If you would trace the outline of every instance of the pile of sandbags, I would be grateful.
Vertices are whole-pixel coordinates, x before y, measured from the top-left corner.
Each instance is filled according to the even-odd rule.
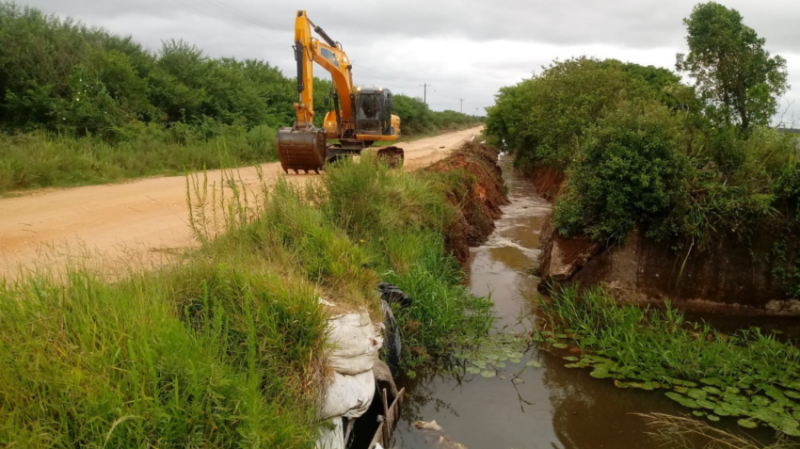
[[[327,380],[320,403],[319,416],[320,421],[329,421],[331,425],[323,425],[316,445],[317,449],[344,449],[345,445],[342,418],[354,419],[363,415],[371,405],[376,390],[373,367],[378,360],[379,352],[383,345],[383,324],[372,322],[366,309],[360,311],[336,315],[328,319],[330,349],[327,359],[327,365],[335,372]],[[329,302],[320,300],[323,305],[334,306]]]

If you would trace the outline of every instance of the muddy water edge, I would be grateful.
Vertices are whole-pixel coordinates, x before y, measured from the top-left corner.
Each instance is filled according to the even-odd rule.
[[[648,434],[643,420],[635,414],[655,412],[684,415],[687,411],[657,392],[617,389],[610,381],[591,378],[588,370],[566,369],[562,357],[569,354],[563,351],[557,353],[533,347],[528,349],[518,364],[510,363],[493,378],[485,378],[478,374],[469,374],[457,366],[451,370],[418,372],[414,379],[400,378],[397,386],[406,387],[407,395],[400,422],[394,434],[392,447],[397,449],[466,448],[518,449],[533,448],[598,449],[603,448],[627,449],[656,447],[657,443]],[[468,266],[470,291],[477,296],[490,295],[495,305],[496,323],[494,332],[520,332],[520,317],[535,318],[537,314],[538,280],[530,271],[538,262],[540,231],[551,210],[550,203],[537,194],[532,184],[514,171],[509,155],[501,155],[500,163],[509,193],[510,204],[503,207],[503,217],[496,222],[496,229],[484,245],[472,249]],[[416,429],[417,420],[436,421],[442,429],[437,431]],[[527,367],[528,361],[538,361],[542,367]],[[720,423],[733,430],[736,426]]]

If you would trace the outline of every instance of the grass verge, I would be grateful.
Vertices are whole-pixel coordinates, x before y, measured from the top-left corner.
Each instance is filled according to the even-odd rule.
[[[195,136],[189,132],[182,134],[173,129],[167,130],[159,126],[142,124],[130,137],[114,144],[91,137],[77,138],[61,136],[43,131],[16,135],[0,134],[0,145],[3,149],[0,159],[0,194],[12,191],[46,187],[63,187],[98,184],[145,176],[182,174],[188,171],[217,168],[245,166],[261,162],[278,160],[274,146],[275,130],[265,126],[255,128],[249,131],[238,127],[225,127],[212,137]]]
[[[84,268],[71,268],[65,282],[43,273],[0,283],[0,447],[255,447],[310,448],[316,437],[316,404],[325,371],[326,316],[317,298],[332,300],[343,310],[366,307],[377,318],[376,284],[382,279],[396,283],[414,298],[412,307],[397,311],[407,349],[404,365],[409,368],[487,329],[492,321],[488,301],[470,297],[461,285],[462,273],[454,259],[445,253],[443,232],[459,212],[459,204],[446,196],[454,177],[390,171],[367,156],[357,164],[349,160],[330,168],[322,183],[300,189],[282,181],[252,197],[230,173],[215,182],[202,175],[187,178],[187,197],[191,207],[190,222],[202,247],[175,265],[151,272],[134,271],[112,283]]]

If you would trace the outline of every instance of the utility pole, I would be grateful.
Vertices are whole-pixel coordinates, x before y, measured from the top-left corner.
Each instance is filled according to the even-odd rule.
[[[461,103],[460,106],[460,111],[463,115],[463,103],[464,99],[459,99],[460,103]]]
[[[426,83],[421,85],[424,89],[424,94],[423,101],[427,106],[427,87],[432,85]]]

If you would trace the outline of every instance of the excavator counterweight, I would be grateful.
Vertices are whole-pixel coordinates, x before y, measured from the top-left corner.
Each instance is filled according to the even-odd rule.
[[[392,93],[386,88],[354,88],[352,76],[352,66],[340,43],[333,40],[326,32],[309,20],[305,11],[298,11],[295,26],[295,40],[294,51],[297,64],[297,86],[299,102],[294,105],[296,120],[294,126],[280,129],[277,136],[276,148],[284,172],[312,171],[317,172],[324,167],[325,163],[346,155],[357,155],[377,141],[396,141],[400,134],[400,118],[391,114],[392,104]],[[334,86],[333,100],[334,110],[326,113],[324,127],[320,128],[313,125],[316,114],[314,110],[313,74],[314,63],[318,64],[331,74]],[[389,147],[377,150],[378,156],[393,166],[401,166],[404,155],[402,148]],[[318,34],[324,42],[312,37],[312,30]],[[339,141],[334,144],[328,144],[329,139]]]

